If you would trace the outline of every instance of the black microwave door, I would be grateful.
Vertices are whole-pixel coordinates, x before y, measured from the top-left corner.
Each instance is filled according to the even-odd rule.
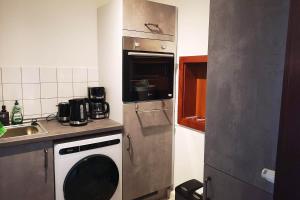
[[[112,159],[106,156],[102,155],[92,155],[81,160],[73,166],[67,175],[64,182],[64,188],[63,186],[65,200],[81,200],[85,199],[92,200],[108,200],[112,197],[116,190],[118,186],[119,180],[119,173],[118,169],[116,165]]]
[[[161,54],[145,52],[138,54],[128,55],[133,52],[124,51],[123,58],[123,102],[139,101],[161,99],[167,99],[173,97],[173,90],[174,68],[174,54]],[[143,53],[147,54],[145,57]]]

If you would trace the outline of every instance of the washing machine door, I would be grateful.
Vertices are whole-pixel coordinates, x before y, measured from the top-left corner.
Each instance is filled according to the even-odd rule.
[[[76,163],[69,172],[66,177],[64,183],[64,194],[65,200],[108,200],[112,197],[116,190],[118,186],[119,178],[119,172],[117,166],[112,159],[106,156],[102,155],[93,155],[85,158]]]

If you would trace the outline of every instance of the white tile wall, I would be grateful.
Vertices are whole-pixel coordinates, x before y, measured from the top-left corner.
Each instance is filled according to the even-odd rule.
[[[41,115],[41,100],[39,99],[35,99],[31,100],[23,100],[23,111],[25,116],[37,115]]]
[[[57,85],[59,84],[55,83],[41,83],[41,98],[53,98],[57,97]]]
[[[83,82],[87,82],[88,75],[87,74],[87,69],[83,69],[79,68],[80,69],[73,69],[73,82],[79,83],[80,81],[80,83]]]
[[[3,101],[3,86],[1,84],[0,89],[0,101]]]
[[[39,68],[35,67],[36,68],[30,67],[31,68],[25,67],[21,70],[22,83],[40,83],[40,81]]]
[[[57,98],[53,98],[55,99],[42,99],[41,101],[42,109],[42,113],[48,114],[57,112],[57,107],[55,106],[59,103],[58,102]]]
[[[73,83],[73,89],[75,98],[76,97],[83,97],[87,96],[87,83],[85,82],[81,83]]]
[[[23,109],[24,118],[26,119],[40,117],[44,117],[57,112],[57,106],[58,102],[63,102],[76,97],[87,97],[87,86],[99,86],[98,70],[91,67],[72,67],[34,66],[23,66],[1,66],[0,71],[0,103],[6,105],[7,110],[11,112],[11,111],[16,99]]]
[[[11,68],[2,68],[2,83],[21,83],[21,68],[17,68],[13,67],[14,68],[9,67]]]
[[[64,83],[67,82],[73,82],[72,71],[73,71],[72,68],[61,68],[57,69],[57,78],[58,82]]]
[[[88,87],[96,87],[100,86],[99,83],[100,82],[88,82]]]
[[[50,83],[57,82],[57,69],[55,68],[40,68],[40,82],[45,83]]]
[[[21,100],[22,98],[22,84],[3,84],[3,100]]]
[[[73,91],[73,83],[58,83],[58,97],[68,97],[72,98],[74,96]]]
[[[41,89],[40,84],[22,84],[23,94],[23,99],[29,100],[32,99],[37,99],[41,97]]]

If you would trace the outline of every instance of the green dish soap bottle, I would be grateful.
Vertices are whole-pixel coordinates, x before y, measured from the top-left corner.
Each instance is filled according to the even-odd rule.
[[[0,137],[1,137],[5,134],[7,130],[3,125],[1,121],[0,122]]]
[[[13,106],[12,113],[11,122],[13,125],[22,124],[23,122],[23,118],[21,106],[19,104],[17,100],[15,102],[14,108]]]

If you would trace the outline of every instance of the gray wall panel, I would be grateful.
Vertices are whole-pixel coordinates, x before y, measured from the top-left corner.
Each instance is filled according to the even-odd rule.
[[[276,156],[282,88],[283,71],[284,67],[289,5],[289,1],[275,0],[211,0],[208,74],[207,97],[207,118],[205,156],[205,162],[216,168],[270,193],[273,193],[273,185],[260,178],[261,169],[266,168],[274,169]]]
[[[225,174],[207,165],[205,165],[205,177],[210,177],[211,181],[208,182],[207,187],[207,197],[211,200],[273,200],[272,195],[266,192],[246,183]]]

